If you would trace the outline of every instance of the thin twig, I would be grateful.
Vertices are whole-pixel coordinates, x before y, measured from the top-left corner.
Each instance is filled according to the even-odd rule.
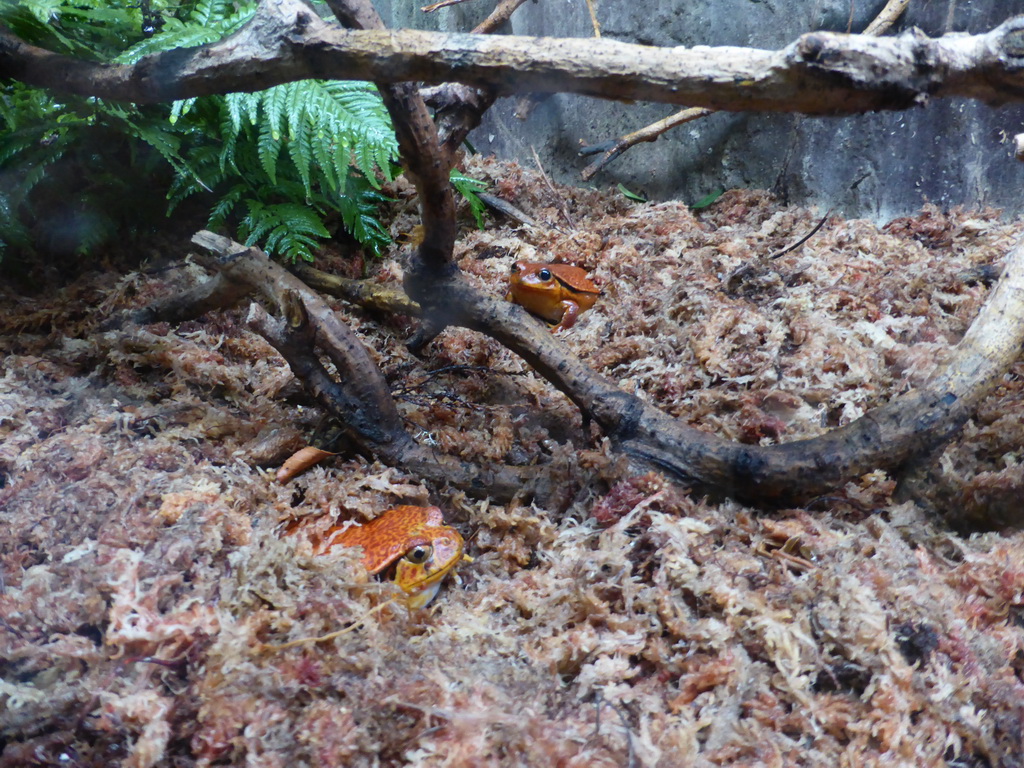
[[[457,5],[468,1],[470,0],[443,0],[420,8],[422,12],[430,13],[445,7]]]
[[[896,21],[909,5],[911,0],[890,0],[875,18],[864,30],[863,34],[868,35],[879,36],[885,33]]]
[[[488,34],[495,31],[510,19],[515,10],[516,10],[527,1],[525,0],[502,0],[485,20],[471,31],[475,34]]]
[[[819,222],[815,226],[814,228],[801,238],[792,244],[766,257],[766,259],[776,259],[798,248],[804,244],[820,230],[832,213],[832,209],[829,209]]]
[[[600,25],[597,18],[596,11],[594,7],[593,0],[586,0],[586,2],[594,31],[595,38],[600,38],[601,36]]]
[[[581,173],[582,180],[586,181],[592,178],[617,157],[633,146],[640,143],[656,141],[660,136],[678,126],[714,114],[717,110],[705,108],[687,108],[617,139],[595,145],[580,151],[581,156],[602,152],[600,157],[585,168]],[[879,36],[888,30],[909,4],[911,0],[890,0],[864,31],[865,35]],[[852,23],[854,6],[851,0],[850,19],[847,30],[849,34]]]
[[[259,649],[266,651],[279,651],[300,645],[313,644],[332,640],[354,631],[362,626],[367,619],[387,606],[396,603],[393,598],[388,600],[366,611],[363,616],[355,620],[348,626],[340,630],[320,636],[301,638],[281,644],[275,644],[261,643]]]
[[[778,258],[797,249],[804,244],[820,230],[832,212],[830,208],[819,222],[805,235],[790,245],[772,254],[755,258],[748,262],[739,266],[731,272],[723,282],[723,287],[727,295],[733,295],[743,280],[753,273],[766,268],[767,262]]]
[[[715,110],[703,108],[687,108],[611,142],[611,148],[604,150],[607,143],[600,145],[602,153],[600,157],[585,168],[580,175],[583,180],[589,180],[614,159],[631,147],[644,142],[654,142],[663,134],[672,129],[688,122],[711,115]],[[584,148],[579,155],[594,154],[595,153]]]

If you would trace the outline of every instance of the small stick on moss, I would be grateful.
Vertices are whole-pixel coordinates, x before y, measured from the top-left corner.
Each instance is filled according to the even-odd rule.
[[[330,641],[361,628],[367,619],[379,612],[384,608],[395,603],[396,599],[392,598],[366,611],[361,618],[353,620],[352,624],[340,630],[320,636],[301,638],[281,644],[274,644],[262,643],[258,646],[261,651],[279,651],[298,646]]]

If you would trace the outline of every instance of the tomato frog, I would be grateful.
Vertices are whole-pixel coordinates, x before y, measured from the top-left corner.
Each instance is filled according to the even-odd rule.
[[[363,548],[362,563],[370,574],[377,575],[393,567],[395,583],[407,594],[406,604],[411,608],[425,607],[436,594],[444,578],[463,560],[471,562],[472,558],[464,554],[464,540],[458,531],[443,524],[443,513],[437,506],[425,507],[402,505],[388,510],[371,522],[361,525],[335,526],[328,530],[316,547],[317,554],[328,553],[334,546],[359,546]]]
[[[516,261],[511,269],[509,290],[505,298],[523,307],[529,312],[554,324],[552,332],[572,327],[581,313],[593,307],[601,291],[587,276],[584,270],[575,266],[565,264]]]

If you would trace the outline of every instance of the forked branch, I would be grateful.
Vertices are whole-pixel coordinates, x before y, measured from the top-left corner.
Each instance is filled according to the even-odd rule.
[[[361,451],[441,487],[448,485],[474,495],[506,500],[525,491],[547,500],[559,495],[560,476],[566,468],[554,464],[543,467],[512,467],[501,465],[476,465],[433,451],[416,442],[406,430],[385,380],[362,343],[321,298],[319,294],[256,248],[248,248],[228,239],[203,230],[192,239],[196,244],[220,257],[220,273],[181,300],[173,297],[149,310],[145,321],[167,320],[180,321],[190,316],[188,305],[189,299],[202,299],[193,309],[209,307],[212,295],[233,304],[246,295],[260,295],[279,317],[274,317],[258,305],[251,306],[248,323],[284,356],[296,377],[338,421]],[[339,375],[331,376],[317,354],[321,351],[333,364]]]

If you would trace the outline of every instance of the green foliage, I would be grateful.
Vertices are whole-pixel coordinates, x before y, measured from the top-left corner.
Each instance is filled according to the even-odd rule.
[[[725,189],[718,189],[708,194],[690,206],[691,210],[701,210],[709,207],[719,199],[724,193]]]
[[[453,170],[450,176],[451,182],[456,189],[467,201],[478,228],[484,229],[483,213],[486,207],[477,194],[486,191],[484,183],[478,180],[467,177]]]
[[[208,227],[238,227],[245,240],[289,259],[309,258],[319,239],[329,236],[328,226],[337,221],[375,253],[390,241],[375,212],[386,199],[378,190],[397,173],[397,146],[387,113],[373,87],[364,83],[306,81],[283,85],[257,93],[204,97],[156,107],[127,106],[91,99],[58,97],[17,83],[0,84],[0,248],[39,249],[56,220],[77,220],[62,203],[75,199],[81,225],[73,228],[73,252],[86,253],[139,215],[139,184],[164,183],[170,212],[186,198],[202,199],[210,208]],[[16,5],[0,0],[0,21],[29,42],[69,55],[129,64],[152,52],[212,42],[239,29],[254,13],[256,0],[149,0],[26,0]]]
[[[629,200],[644,203],[648,200],[642,195],[633,192],[626,187],[621,182],[617,186],[618,191]]]

